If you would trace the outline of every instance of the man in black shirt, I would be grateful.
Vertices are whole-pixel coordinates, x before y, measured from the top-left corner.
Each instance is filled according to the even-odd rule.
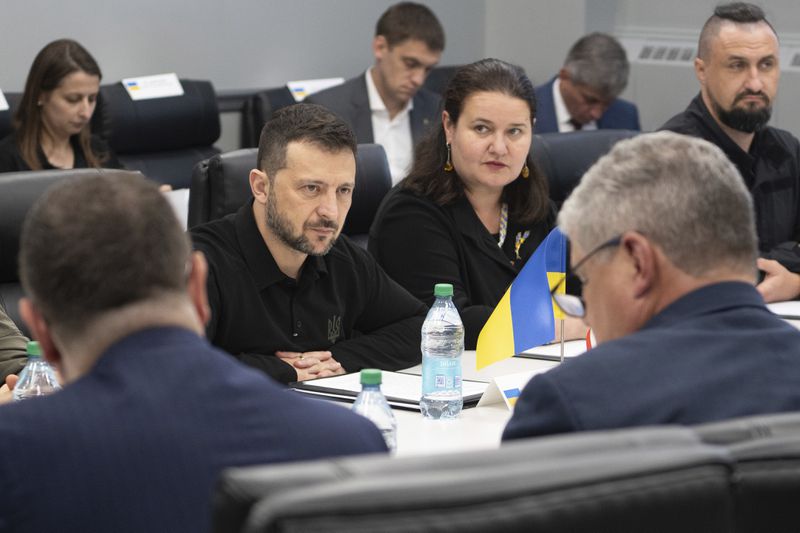
[[[356,371],[367,366],[395,370],[415,365],[420,361],[420,333],[427,307],[389,278],[366,252],[339,233],[351,204],[356,168],[354,135],[345,123],[320,105],[302,104],[281,110],[263,127],[258,154],[259,168],[251,170],[249,178],[254,198],[234,214],[192,229],[195,247],[206,255],[209,265],[208,290],[212,316],[206,331],[211,342],[283,383]]]
[[[797,242],[800,234],[800,142],[788,132],[767,126],[776,94],[780,73],[777,35],[759,7],[742,2],[719,6],[705,24],[701,33],[694,67],[702,90],[685,111],[670,120],[661,128],[703,138],[720,147],[737,167],[753,197],[761,258],[757,267],[765,273],[764,281],[757,287],[767,301],[792,299],[800,293],[800,255]]]

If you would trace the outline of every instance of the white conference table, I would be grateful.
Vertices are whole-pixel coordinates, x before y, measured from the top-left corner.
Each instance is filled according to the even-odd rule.
[[[452,420],[426,420],[419,412],[399,409],[393,409],[398,424],[396,456],[420,455],[495,448],[499,447],[502,432],[511,414],[504,402],[488,405],[463,409],[459,418]],[[495,377],[523,372],[543,372],[556,366],[559,362],[544,360],[515,357],[498,362],[477,372],[475,366],[476,356],[474,351],[465,351],[462,360],[462,371],[464,379],[488,381]],[[566,343],[568,353],[579,353],[585,350],[585,341],[571,341]],[[558,345],[550,345],[530,351],[555,356],[560,351]],[[403,371],[419,374],[422,369],[419,365]]]

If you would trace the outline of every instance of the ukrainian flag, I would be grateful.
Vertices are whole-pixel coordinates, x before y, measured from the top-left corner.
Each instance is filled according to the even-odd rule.
[[[480,333],[477,344],[476,362],[479,370],[489,365],[531,348],[554,340],[555,320],[565,318],[553,301],[549,291],[565,276],[566,264],[566,239],[559,229],[555,227],[536,250],[503,296]]]

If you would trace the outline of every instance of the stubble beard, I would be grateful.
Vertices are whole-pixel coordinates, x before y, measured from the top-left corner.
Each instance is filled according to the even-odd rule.
[[[316,250],[308,238],[302,231],[298,234],[294,234],[292,225],[290,221],[280,213],[277,204],[277,199],[273,189],[271,186],[268,196],[266,214],[266,221],[267,225],[278,238],[283,243],[289,247],[304,254],[314,256],[323,256],[327,254],[336,242],[338,236],[333,236],[323,250]],[[324,220],[318,226],[329,228],[336,230],[338,226],[335,221]],[[324,240],[324,237],[320,237],[320,241]]]

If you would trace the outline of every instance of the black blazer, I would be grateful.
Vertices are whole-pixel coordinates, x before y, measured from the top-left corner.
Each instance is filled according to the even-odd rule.
[[[348,123],[355,133],[359,143],[374,143],[370,108],[365,73],[339,85],[314,94],[309,96],[306,101],[322,105],[335,113]],[[429,126],[439,120],[440,95],[421,87],[413,99],[413,108],[410,112],[410,120],[414,146],[420,140]]]
[[[523,225],[509,219],[507,237],[502,249],[498,247],[497,238],[489,233],[466,198],[462,198],[451,205],[439,206],[429,199],[419,197],[395,187],[384,199],[371,228],[368,249],[388,274],[411,293],[429,305],[434,301],[433,291],[435,283],[452,283],[454,288],[454,300],[465,326],[465,349],[475,349],[478,335],[489,316],[521,268],[554,226],[555,210],[543,221],[533,225]],[[530,229],[530,235],[521,245],[519,251],[520,259],[516,259],[515,246],[516,235]]]

